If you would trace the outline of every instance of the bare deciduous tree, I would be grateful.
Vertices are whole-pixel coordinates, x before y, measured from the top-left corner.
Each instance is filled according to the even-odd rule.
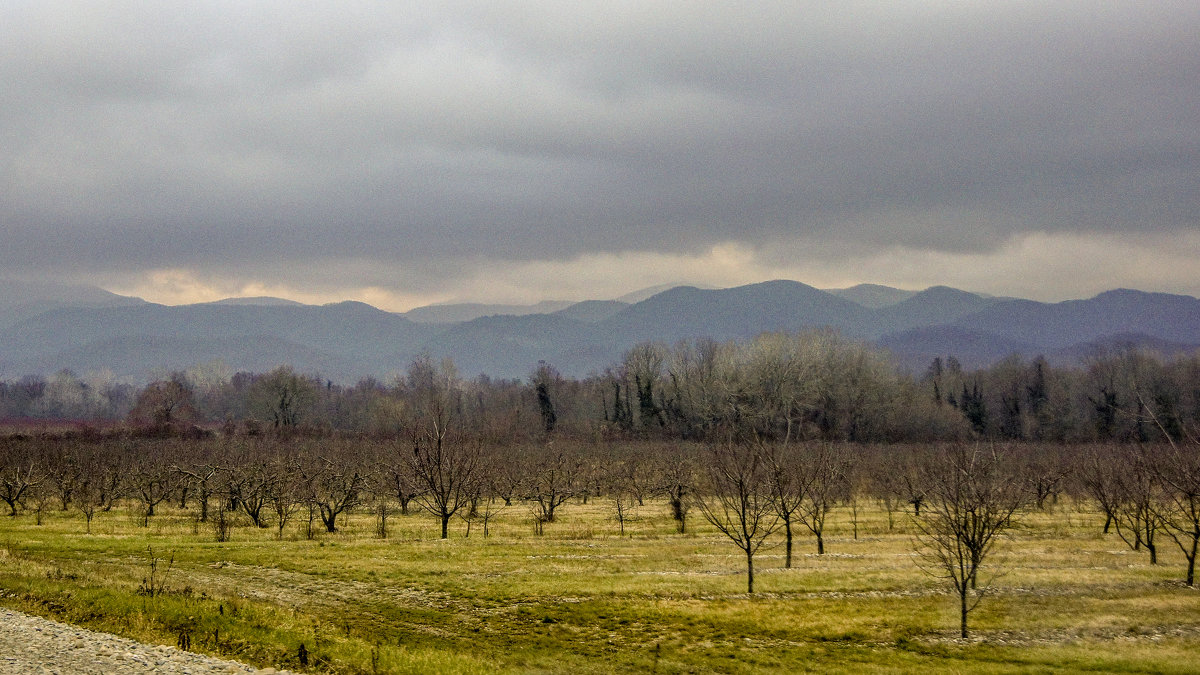
[[[994,549],[999,537],[1012,525],[1013,515],[1026,498],[1021,484],[1005,465],[1006,457],[994,447],[956,446],[945,449],[936,460],[925,468],[925,482],[928,489],[926,507],[920,518],[915,518],[924,570],[931,575],[948,580],[958,596],[960,607],[960,636],[968,637],[968,615],[981,601],[988,584],[979,582],[980,569]]]
[[[131,487],[141,506],[142,525],[148,524],[148,519],[154,516],[156,507],[171,496],[177,486],[180,476],[164,454],[152,452],[144,446],[134,446],[128,449],[130,456],[134,458],[129,477]]]
[[[440,519],[441,527],[441,539],[447,539],[449,521],[459,510],[468,505],[476,494],[476,470],[479,463],[480,451],[477,443],[463,438],[456,434],[438,433],[431,430],[422,435],[416,433],[412,439],[412,452],[406,458],[411,471],[421,488],[415,499],[429,512]]]
[[[337,531],[337,518],[345,511],[359,504],[362,490],[366,483],[366,477],[350,462],[348,466],[346,462],[335,462],[327,458],[320,457],[302,473],[309,502],[316,507],[326,531],[332,533]]]
[[[678,445],[672,444],[667,451],[659,457],[656,468],[658,491],[666,497],[677,531],[681,534],[687,533],[687,518],[691,504],[693,488],[696,482],[697,468],[693,455]]]
[[[442,539],[448,538],[448,522],[477,495],[476,472],[480,462],[480,444],[465,434],[462,428],[462,389],[452,363],[445,361],[438,366],[428,357],[423,355],[409,366],[407,382],[413,408],[409,429],[410,452],[400,451],[408,471],[418,487],[415,499],[429,512],[440,519]]]
[[[1200,543],[1200,448],[1194,445],[1182,447],[1172,442],[1170,448],[1161,459],[1157,467],[1164,494],[1159,509],[1159,515],[1167,533],[1180,549],[1187,562],[1186,581],[1188,586],[1194,586],[1196,557]]]
[[[794,530],[793,525],[798,519],[808,491],[807,481],[812,475],[802,469],[796,449],[787,442],[772,446],[763,446],[761,450],[769,461],[770,488],[772,501],[776,514],[782,522],[785,536],[785,568],[792,568]]]
[[[536,530],[540,533],[544,524],[554,522],[557,516],[557,509],[565,502],[576,494],[578,487],[577,483],[580,465],[579,460],[563,450],[547,446],[534,451],[527,459],[528,480],[525,485],[526,497],[530,502]]]
[[[29,491],[36,488],[39,482],[39,476],[32,458],[27,459],[12,452],[7,454],[0,466],[0,498],[10,509],[10,516],[15,517]]]
[[[1105,515],[1103,533],[1107,535],[1116,519],[1117,510],[1124,497],[1122,490],[1120,456],[1111,448],[1098,449],[1093,446],[1080,461],[1078,481],[1088,496],[1092,497]]]
[[[287,366],[281,366],[255,380],[248,395],[253,407],[261,414],[270,419],[274,428],[284,430],[296,427],[310,410],[316,400],[318,383],[311,378],[300,375]]]
[[[1168,442],[1168,446],[1154,464],[1162,494],[1159,503],[1159,516],[1169,537],[1177,544],[1184,556],[1187,564],[1185,581],[1188,586],[1193,586],[1195,579],[1195,564],[1200,542],[1200,445],[1194,437],[1186,436],[1181,427],[1178,435],[1187,437],[1187,443],[1176,441],[1171,429],[1152,410],[1149,414]]]
[[[1157,536],[1163,526],[1161,510],[1158,506],[1159,486],[1153,460],[1144,446],[1128,446],[1118,456],[1117,470],[1111,474],[1114,484],[1113,488],[1116,498],[1113,513],[1113,523],[1118,534],[1134,551],[1144,546],[1149,554],[1151,564],[1158,563]]]
[[[824,532],[827,515],[838,500],[845,494],[847,472],[846,462],[836,446],[824,444],[809,444],[802,447],[798,462],[799,482],[803,489],[799,512],[799,520],[816,538],[818,555],[825,554]]]
[[[416,477],[412,472],[410,463],[402,456],[395,461],[382,462],[378,468],[381,476],[381,481],[386,484],[386,490],[399,501],[401,515],[405,516],[409,515],[411,502],[420,495],[422,490]]]
[[[745,554],[747,569],[747,593],[754,593],[754,557],[765,541],[776,529],[779,523],[771,498],[769,464],[758,445],[730,442],[711,446],[707,462],[704,487],[694,493],[695,503],[708,521],[735,544]]]
[[[302,504],[306,487],[305,480],[302,470],[295,460],[281,457],[273,461],[271,471],[274,478],[263,486],[263,495],[272,508],[276,516],[277,539],[282,539],[285,527]]]
[[[209,513],[209,503],[212,493],[212,488],[215,482],[220,468],[212,463],[197,463],[189,466],[173,466],[174,470],[180,474],[182,481],[187,482],[196,493],[196,502],[199,508],[198,521],[203,523],[208,521]]]

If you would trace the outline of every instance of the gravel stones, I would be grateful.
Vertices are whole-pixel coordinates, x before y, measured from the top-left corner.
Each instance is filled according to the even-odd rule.
[[[260,670],[244,664],[193,653],[167,646],[142,644],[126,638],[88,630],[6,609],[0,609],[0,675],[39,673],[62,675],[147,674],[202,675],[249,673],[276,673],[289,675],[286,671]]]

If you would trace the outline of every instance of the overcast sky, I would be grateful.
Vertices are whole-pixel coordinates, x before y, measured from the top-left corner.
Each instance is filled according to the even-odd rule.
[[[721,287],[787,277],[823,288],[870,282],[917,289],[935,284],[1047,300],[1086,297],[1113,287],[1200,294],[1200,2],[1012,2],[502,2],[69,2],[6,0],[0,14],[0,277],[56,276],[172,304],[241,295],[276,295],[314,303],[356,298],[394,311],[432,302],[606,298],[669,281]]]

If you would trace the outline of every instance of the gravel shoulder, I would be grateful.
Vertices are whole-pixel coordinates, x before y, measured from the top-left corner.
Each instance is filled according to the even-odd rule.
[[[146,674],[154,673],[199,675],[252,673],[288,675],[286,671],[259,669],[240,663],[188,652],[170,646],[148,645],[114,635],[92,631],[50,620],[0,608],[0,675],[39,673],[52,673],[61,675]]]

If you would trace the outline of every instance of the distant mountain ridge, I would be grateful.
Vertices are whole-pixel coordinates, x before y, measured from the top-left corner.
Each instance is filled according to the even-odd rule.
[[[985,296],[938,285],[918,292],[868,285],[826,292],[795,281],[779,280],[726,289],[675,286],[635,302],[604,300],[516,307],[515,313],[496,312],[459,321],[419,321],[358,302],[308,305],[265,297],[168,307],[105,293],[81,293],[78,302],[41,291],[41,301],[12,292],[0,306],[0,377],[10,379],[68,368],[79,373],[108,369],[124,380],[143,381],[154,373],[223,359],[231,369],[260,372],[284,364],[343,383],[367,376],[382,378],[404,370],[417,353],[452,357],[465,377],[483,373],[500,378],[525,378],[543,360],[570,376],[581,376],[613,366],[630,346],[647,339],[671,343],[687,339],[745,340],[763,332],[828,327],[887,349],[901,367],[916,372],[937,356],[953,355],[968,367],[986,366],[1014,353],[1072,363],[1107,344],[1137,344],[1169,353],[1189,352],[1200,347],[1200,300],[1190,296],[1117,289],[1087,299],[1053,303]],[[461,305],[471,312],[505,306]]]
[[[860,284],[849,288],[839,289],[824,289],[829,293],[854,302],[868,308],[877,309],[899,303],[917,294],[917,291],[903,290],[876,284]]]
[[[565,309],[576,303],[568,301],[544,301],[539,303],[529,305],[466,303],[422,306],[404,313],[405,318],[418,323],[459,323],[486,316],[508,315],[515,316],[550,313]]]
[[[142,299],[118,295],[93,286],[88,286],[30,282],[18,280],[0,279],[0,329],[13,325],[22,320],[56,308],[69,307],[115,307],[142,304],[146,302]]]

